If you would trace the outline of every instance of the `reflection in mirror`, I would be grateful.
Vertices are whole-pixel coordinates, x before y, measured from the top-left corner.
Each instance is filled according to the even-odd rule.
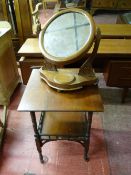
[[[83,14],[71,12],[72,13],[67,13],[56,18],[47,28],[45,32],[43,43],[43,44],[45,47],[46,52],[55,57],[67,57],[73,54],[83,47],[84,45],[88,40],[91,33],[90,24],[90,23],[87,19]],[[66,47],[66,52],[65,50]]]
[[[95,31],[95,25],[93,19],[89,14],[84,11],[80,9],[70,9],[70,11],[67,9],[61,11],[52,17],[46,24],[42,30],[39,36],[40,50],[41,48],[42,53],[48,60],[54,64],[67,64],[73,62],[77,59],[77,60],[80,59],[83,54],[84,53],[88,51],[92,44],[94,39]]]

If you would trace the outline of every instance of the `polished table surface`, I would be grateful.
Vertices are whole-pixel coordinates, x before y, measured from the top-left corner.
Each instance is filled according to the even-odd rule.
[[[99,27],[101,31],[102,38],[117,38],[115,39],[124,38],[130,38],[131,40],[131,25],[129,24],[97,24],[97,27]]]
[[[131,44],[131,40],[129,39],[101,39],[100,44],[97,55],[110,55],[123,57],[127,56],[126,57],[131,55],[131,47],[130,49]],[[31,38],[27,39],[18,52],[18,55],[20,56],[41,57],[39,58],[43,57],[43,56],[40,50],[38,42],[38,38]],[[89,51],[89,55],[91,53],[92,47]]]
[[[103,110],[103,103],[97,86],[95,86],[85,87],[81,89],[76,91],[64,92],[59,92],[49,87],[44,81],[40,79],[39,71],[38,69],[34,69],[29,80],[26,88],[18,108],[19,111],[51,111],[55,112],[59,111],[60,112],[67,111],[71,112],[72,111],[78,112],[83,111],[102,112]]]

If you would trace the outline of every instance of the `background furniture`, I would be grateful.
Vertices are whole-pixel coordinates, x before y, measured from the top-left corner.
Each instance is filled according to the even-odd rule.
[[[72,9],[74,7],[82,9],[86,9],[86,0],[78,0],[78,3],[76,0],[77,3],[76,4],[74,3],[70,4],[72,3],[67,3],[67,2],[63,0],[59,0],[59,3],[56,4],[55,11],[64,10],[62,9],[70,8],[69,5],[72,5]]]
[[[124,24],[98,24],[96,25],[100,28],[101,32],[101,37],[104,39],[131,39],[131,25],[127,24],[122,25]]]
[[[109,71],[112,71],[112,67],[110,66],[109,66],[111,61],[115,61],[116,63],[113,68],[114,70],[118,70],[119,62],[121,61],[124,63],[122,64],[127,64],[127,62],[131,62],[131,48],[130,50],[131,40],[129,39],[119,39],[117,37],[119,37],[119,34],[115,36],[117,39],[101,39],[100,45],[98,51],[96,58],[93,62],[93,66],[97,72],[103,72],[107,85],[112,86],[120,87],[125,89],[125,86],[123,82],[123,84],[119,84],[119,79],[117,80],[117,84],[111,83],[111,81],[107,80],[111,77],[109,76],[111,73],[111,76],[118,78],[119,72],[113,74]],[[30,38],[29,40],[28,38],[20,49],[18,53],[22,58],[20,60],[20,65],[23,81],[24,84],[27,84],[29,77],[31,73],[31,67],[35,65],[40,66],[42,66],[43,62],[43,57],[39,48],[38,43],[38,39],[36,38]],[[73,63],[72,67],[77,67],[81,65],[82,63],[82,61],[81,61],[74,65]],[[102,36],[108,36],[108,30],[106,30],[106,34]],[[129,82],[128,87],[131,87],[131,80],[130,82],[127,80]],[[125,73],[123,72],[122,73],[125,77]],[[91,52],[90,50],[88,54],[92,53]],[[128,64],[128,67],[130,67],[130,64]],[[124,101],[125,99],[126,95],[125,97],[124,95]],[[118,29],[117,27],[117,31],[119,31]],[[115,37],[113,33],[113,37]],[[127,36],[129,37],[128,33]],[[82,58],[85,59],[87,58]],[[118,61],[118,66],[117,64]]]
[[[9,21],[12,27],[11,35],[16,55],[17,55],[17,52],[20,47],[26,39],[33,36],[33,31],[32,27],[33,27],[32,23],[31,8],[29,2],[29,0],[1,0],[0,3],[0,20],[4,20]]]
[[[106,81],[106,85],[108,86],[115,87],[120,87],[124,88],[123,91],[122,97],[121,101],[124,102],[125,102],[125,98],[127,94],[128,90],[131,86],[131,61],[124,59],[126,60],[118,60],[113,59],[111,60],[110,60],[105,68],[104,75]]]
[[[101,39],[100,45],[98,51],[97,56],[93,63],[93,67],[95,68],[97,72],[104,72],[105,67],[107,63],[108,62],[113,59],[119,60],[117,61],[124,60],[122,61],[129,60],[130,62],[131,51],[130,47],[131,43],[131,40],[130,39],[124,40],[126,39],[118,39],[119,35],[119,31],[116,36],[117,39],[105,39]],[[20,62],[21,71],[24,85],[25,84],[26,84],[29,78],[31,71],[30,67],[36,65],[40,66],[42,65],[43,57],[39,48],[38,43],[38,38],[29,38],[31,39],[27,39],[20,49],[18,53],[21,58],[19,64]],[[109,35],[109,28],[103,28],[103,24],[102,27],[102,37],[110,36]],[[129,30],[127,30],[127,34],[128,35],[124,34],[129,37],[130,35],[129,36],[131,26],[129,26]],[[111,35],[114,38],[114,30],[113,33]],[[78,62],[78,66],[80,66],[81,62]],[[117,29],[118,32],[119,30],[122,35],[122,31]],[[106,29],[105,32],[106,30],[105,34],[103,29]],[[77,66],[77,63],[76,65],[72,65],[72,67],[75,66]],[[88,54],[92,53],[91,52],[90,50]],[[110,27],[112,28],[112,24]]]
[[[11,32],[11,27],[8,22],[2,21],[0,21],[0,105],[4,106],[3,107],[3,113],[1,117],[0,115],[0,144],[1,144],[3,136],[3,133],[6,126],[6,117],[7,107],[9,103],[10,99],[11,96],[19,81],[20,81],[17,67],[15,55],[11,39],[11,35],[10,30]]]
[[[0,20],[4,21],[2,20],[4,20],[8,21],[11,25],[12,29],[11,34],[12,39],[14,48],[16,53],[17,53],[18,50],[20,46],[19,39],[17,35],[17,30],[18,32],[17,27],[16,18],[14,8],[14,2],[10,0],[10,1],[5,0],[1,0],[0,3]]]
[[[18,35],[20,43],[21,44],[26,40],[24,39],[31,37],[33,35],[32,26],[32,21],[31,12],[29,4],[29,0],[15,0],[14,2],[15,12],[17,24],[18,31]]]
[[[123,23],[121,24],[131,24],[131,12],[127,12],[129,13],[123,13],[125,14],[118,15],[117,20],[118,25],[119,24]]]
[[[42,0],[43,5],[43,9],[44,9],[46,15],[47,3],[52,3],[59,4],[59,0]]]
[[[92,14],[94,14],[96,10],[100,9],[101,10],[131,10],[131,1],[129,0],[90,0],[92,1],[88,0],[87,1],[87,8],[89,4],[90,8],[91,15]]]
[[[41,163],[44,161],[42,153],[42,147],[46,142],[58,140],[63,140],[76,141],[84,146],[84,155],[86,160],[88,158],[88,154],[90,139],[90,133],[92,120],[93,112],[103,112],[103,104],[100,95],[98,91],[98,87],[93,85],[94,86],[87,87],[87,86],[81,89],[76,91],[64,92],[61,93],[51,88],[43,81],[40,78],[39,70],[33,70],[30,78],[18,108],[18,111],[25,112],[25,111],[30,112],[31,117],[34,131],[35,135],[36,146],[38,151]],[[39,122],[36,122],[36,115],[38,111],[41,112],[40,118]],[[87,114],[84,113],[87,112]],[[38,114],[37,117],[38,120]]]

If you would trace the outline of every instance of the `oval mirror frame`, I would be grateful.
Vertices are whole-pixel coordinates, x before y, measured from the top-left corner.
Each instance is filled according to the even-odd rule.
[[[49,62],[55,65],[64,65],[72,63],[80,59],[85,54],[86,54],[91,47],[93,43],[95,35],[96,30],[94,21],[91,15],[85,11],[81,9],[71,8],[73,9],[69,9],[63,10],[53,15],[47,22],[44,26],[44,27],[41,31],[39,35],[39,46],[41,51],[43,55],[47,60]],[[90,31],[89,36],[87,40],[84,44],[80,49],[69,56],[65,57],[58,57],[54,56],[47,52],[45,48],[43,42],[44,44],[44,36],[47,29],[50,24],[57,18],[62,15],[66,14],[67,13],[79,13],[83,15],[87,20],[87,21],[90,25]]]

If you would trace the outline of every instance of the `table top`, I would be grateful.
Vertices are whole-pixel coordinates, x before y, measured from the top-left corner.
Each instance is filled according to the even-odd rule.
[[[97,86],[84,87],[84,88],[75,91],[65,92],[59,92],[55,90],[50,87],[40,78],[39,71],[38,69],[34,69],[31,75],[27,85],[20,103],[18,109],[18,111],[28,112],[31,111],[43,111],[62,112],[66,111],[69,112],[73,111],[78,112],[87,111],[98,112],[102,112],[103,110],[103,103]]]
[[[80,56],[87,52],[89,50],[93,43],[95,35],[95,24],[93,19],[91,15],[85,11],[81,9],[73,9],[68,8],[68,9],[60,11],[51,17],[45,25],[43,29],[41,31],[39,35],[39,46],[42,53],[48,60],[54,64],[66,64],[71,61],[75,61],[76,58],[77,60],[79,55]]]
[[[124,56],[124,57],[129,55],[131,54],[131,50],[130,48],[131,44],[131,40],[129,39],[101,39],[97,54],[98,55],[117,55],[121,57]],[[19,56],[23,56],[38,57],[40,58],[43,57],[39,47],[38,40],[38,38],[30,38],[28,39],[27,39],[18,52]],[[92,50],[92,48],[91,48],[87,54],[90,54]]]
[[[124,38],[131,38],[131,25],[129,24],[97,24],[97,27],[99,27],[101,31],[102,38],[117,38],[115,39]]]

